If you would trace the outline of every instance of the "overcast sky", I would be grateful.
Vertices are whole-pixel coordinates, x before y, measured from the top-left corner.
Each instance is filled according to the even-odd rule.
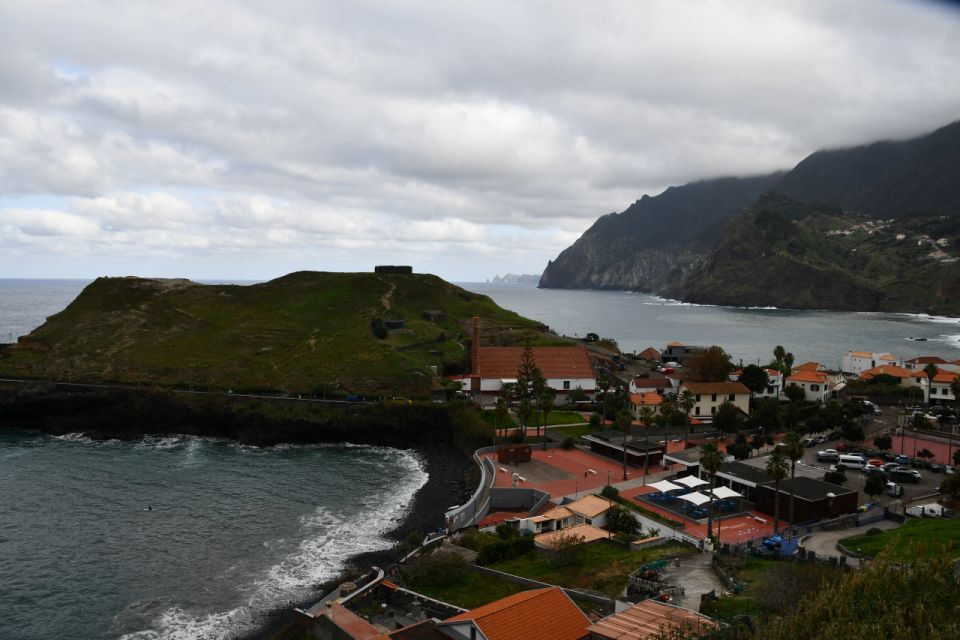
[[[201,279],[268,279],[297,269],[367,271],[375,264],[407,264],[455,281],[480,280],[507,272],[537,273],[602,214],[622,210],[638,198],[690,180],[788,169],[813,150],[921,134],[960,118],[960,13],[945,4],[872,0],[663,2],[611,1],[265,1],[61,2],[5,0],[0,12],[0,277],[180,276]]]

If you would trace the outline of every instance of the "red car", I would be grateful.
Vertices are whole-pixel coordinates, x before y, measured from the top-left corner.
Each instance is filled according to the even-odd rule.
[[[882,468],[884,464],[884,461],[880,459],[871,459],[867,461],[867,465],[879,468]]]
[[[842,452],[847,450],[848,449],[848,445],[844,442],[839,440],[835,447],[837,451]]]

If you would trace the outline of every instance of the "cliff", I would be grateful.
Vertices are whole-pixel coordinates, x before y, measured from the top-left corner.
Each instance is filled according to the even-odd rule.
[[[883,310],[956,314],[960,309],[950,298],[960,287],[955,259],[960,246],[955,223],[960,216],[960,125],[959,121],[918,139],[813,153],[788,173],[745,179],[710,180],[672,188],[653,198],[645,197],[620,214],[605,215],[546,268],[539,286],[551,288],[602,288],[646,291],[699,303],[855,310]],[[784,201],[761,195],[766,192],[789,196]],[[869,223],[879,228],[853,228]]]

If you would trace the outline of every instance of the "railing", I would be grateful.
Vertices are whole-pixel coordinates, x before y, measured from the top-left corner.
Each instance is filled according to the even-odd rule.
[[[477,524],[489,512],[490,500],[490,492],[495,480],[495,469],[493,463],[483,455],[497,451],[494,446],[479,449],[474,453],[473,457],[481,472],[481,479],[477,490],[465,504],[450,510],[445,514],[445,525],[448,532],[453,532]]]

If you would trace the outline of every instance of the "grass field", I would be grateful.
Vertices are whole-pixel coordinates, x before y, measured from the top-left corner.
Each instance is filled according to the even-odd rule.
[[[473,571],[469,571],[459,576],[457,580],[441,584],[433,583],[408,583],[408,587],[430,597],[467,609],[474,608],[527,589],[526,587]]]
[[[587,434],[592,431],[588,424],[582,424],[584,425],[569,426],[552,428],[548,431],[552,435],[564,438],[571,437],[575,439]]]
[[[845,538],[840,541],[849,551],[872,557],[879,555],[883,551],[887,551],[893,560],[904,561],[919,557],[933,558],[946,554],[953,558],[960,557],[960,519],[925,518],[908,520],[903,527],[872,535],[861,535]]]
[[[613,597],[619,595],[627,585],[629,574],[642,565],[653,560],[684,555],[696,552],[690,546],[670,543],[648,549],[633,551],[619,545],[598,542],[584,546],[581,562],[568,566],[558,566],[548,561],[543,553],[531,553],[491,565],[490,568],[560,586],[594,589]]]

